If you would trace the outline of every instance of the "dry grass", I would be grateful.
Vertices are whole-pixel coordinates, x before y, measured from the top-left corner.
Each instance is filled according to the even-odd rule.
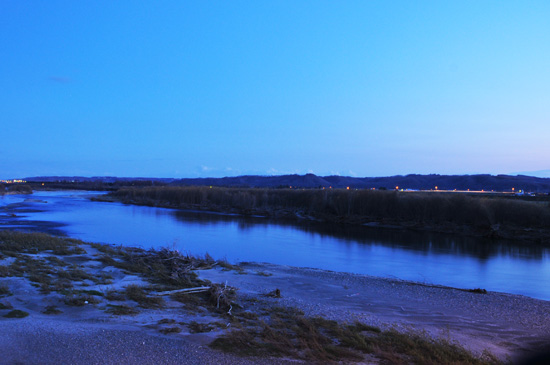
[[[183,330],[179,327],[174,326],[172,327],[168,327],[159,329],[159,333],[160,332],[164,334],[178,333],[182,331]]]
[[[139,313],[140,312],[136,309],[132,307],[125,305],[116,305],[108,304],[106,309],[105,312],[110,314],[117,315],[135,315]]]
[[[7,296],[13,295],[12,294],[8,287],[4,285],[0,285],[0,297]]]
[[[93,296],[89,295],[70,295],[65,298],[64,303],[69,306],[79,306],[92,305],[100,303],[98,299]]]
[[[9,318],[24,318],[28,316],[30,314],[24,311],[15,309],[11,311],[2,317]]]
[[[127,298],[136,302],[143,308],[160,308],[164,306],[164,300],[162,297],[154,296],[147,296],[146,288],[136,285],[129,285],[125,290],[125,294]]]
[[[9,251],[32,254],[46,251],[50,252],[54,255],[69,255],[80,254],[86,252],[77,245],[84,242],[78,240],[53,236],[43,233],[22,233],[11,231],[0,231],[0,242],[2,245],[2,249],[4,252]]]
[[[191,333],[203,333],[212,331],[215,328],[210,325],[211,324],[205,323],[199,323],[195,321],[192,321],[187,325],[190,332]]]
[[[305,317],[301,311],[291,308],[274,307],[270,312],[269,317],[264,320],[249,322],[246,327],[235,330],[217,339],[210,345],[214,348],[247,356],[283,356],[316,363],[329,363],[362,361],[366,353],[374,356],[384,363],[445,364],[473,364],[496,363],[494,358],[478,359],[460,347],[445,341],[429,339],[428,337],[413,333],[405,334],[394,331],[382,331],[378,328],[359,323],[343,324],[317,317],[313,318]]]
[[[49,305],[51,306],[47,306],[42,313],[49,315],[55,315],[60,314],[63,312],[56,307],[58,306]]]

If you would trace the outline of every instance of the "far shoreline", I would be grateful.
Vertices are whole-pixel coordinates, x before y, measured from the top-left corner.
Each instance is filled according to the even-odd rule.
[[[471,237],[509,240],[539,247],[550,247],[550,227],[543,228],[526,228],[496,224],[486,227],[475,227],[447,222],[441,223],[419,222],[395,219],[372,219],[367,217],[354,215],[318,214],[314,212],[308,212],[301,209],[291,209],[271,207],[267,208],[248,208],[244,209],[231,206],[212,203],[204,203],[196,204],[181,202],[171,202],[166,200],[135,197],[135,198],[118,197],[114,191],[103,195],[92,197],[91,200],[105,202],[118,202],[123,204],[185,210],[239,215],[247,217],[263,217],[278,220],[286,220],[324,222],[346,225],[359,226],[395,230],[406,230],[420,232],[429,232]]]

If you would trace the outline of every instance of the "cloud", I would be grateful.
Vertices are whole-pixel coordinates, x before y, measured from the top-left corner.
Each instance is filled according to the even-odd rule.
[[[61,76],[52,76],[48,77],[49,80],[57,83],[61,83],[64,84],[72,82],[72,81],[69,77]]]

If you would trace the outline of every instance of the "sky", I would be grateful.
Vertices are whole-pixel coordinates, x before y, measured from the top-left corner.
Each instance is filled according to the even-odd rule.
[[[383,176],[411,174],[492,174],[529,173],[550,176],[550,1],[282,1],[0,1],[0,179],[36,176],[217,177],[250,174],[269,175],[314,173],[318,175]]]

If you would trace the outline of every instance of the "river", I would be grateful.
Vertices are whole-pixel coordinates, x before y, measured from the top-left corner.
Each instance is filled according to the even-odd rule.
[[[372,275],[468,289],[477,288],[524,295],[550,301],[550,249],[503,240],[494,240],[439,234],[309,222],[277,221],[264,218],[126,205],[118,203],[93,202],[87,198],[96,192],[56,191],[38,191],[31,195],[12,195],[0,196],[0,229],[19,229],[63,234],[87,241],[155,248],[168,247],[196,255],[208,253],[216,259],[225,258],[231,262],[253,261]]]

